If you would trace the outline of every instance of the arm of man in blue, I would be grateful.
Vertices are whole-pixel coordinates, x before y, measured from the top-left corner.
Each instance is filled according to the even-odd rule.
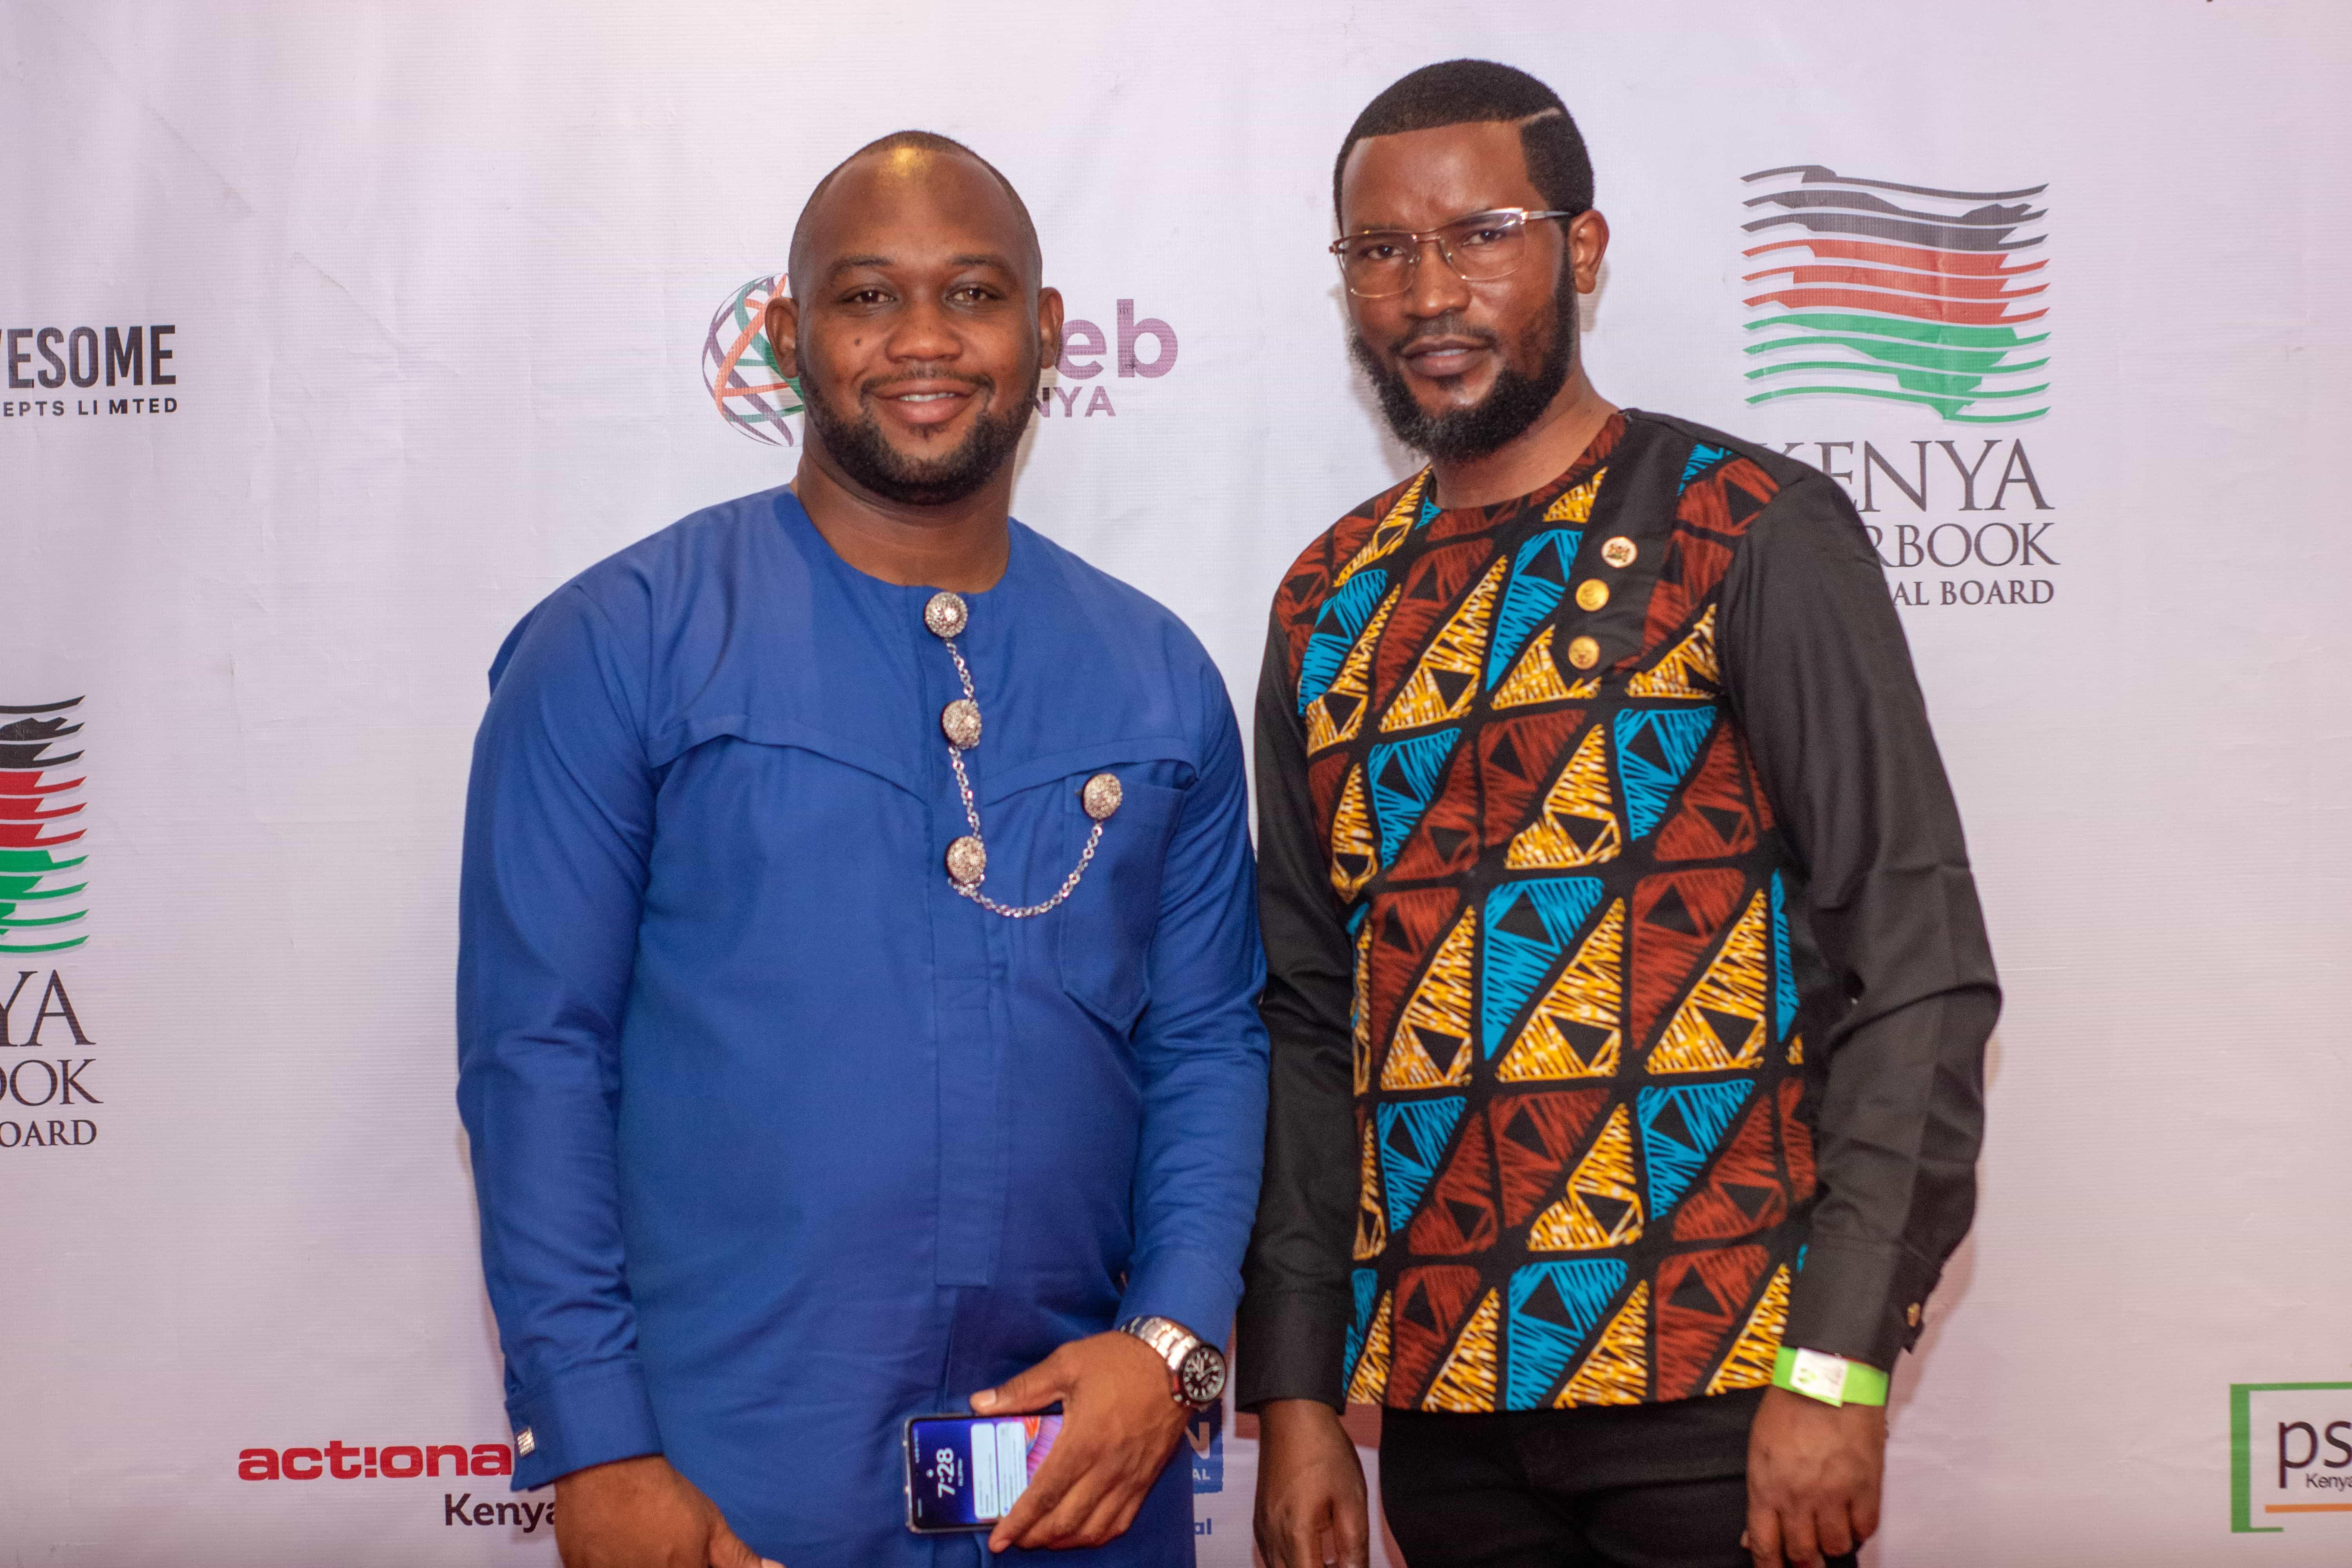
[[[1240,1266],[1257,1204],[1266,1104],[1267,1040],[1255,1008],[1265,975],[1247,817],[1247,793],[1238,731],[1220,679],[1202,660],[1203,759],[1166,853],[1159,920],[1149,959],[1150,999],[1132,1038],[1143,1082],[1143,1122],[1132,1191],[1135,1244],[1120,1318],[1166,1317],[1213,1345],[1224,1342],[1241,1290]],[[1122,1333],[1081,1340],[995,1389],[974,1394],[975,1409],[1032,1410],[1060,1399],[1068,1417],[1062,1436],[1028,1490],[991,1536],[991,1549],[1097,1545],[1124,1531],[1177,1444],[1184,1415],[1154,1351]]]
[[[1259,931],[1244,766],[1238,731],[1222,681],[1213,668],[1203,670],[1206,739],[1201,773],[1191,790],[1167,854],[1159,924],[1150,956],[1150,1001],[1133,1040],[1145,1084],[1144,1121],[1133,1195],[1137,1244],[1121,1317],[1163,1315],[1213,1343],[1223,1344],[1241,1290],[1240,1265],[1253,1223],[1260,1184],[1267,1088],[1267,1044],[1255,1005],[1266,973]]]
[[[642,668],[633,668],[610,619],[576,584],[544,601],[510,636],[491,668],[493,696],[476,743],[465,831],[458,976],[459,1106],[470,1141],[486,1280],[499,1328],[520,1488],[541,1486],[572,1470],[662,1449],[637,1353],[635,1317],[625,1279],[615,1147],[621,1025],[628,998],[654,820],[654,783],[641,742]]]

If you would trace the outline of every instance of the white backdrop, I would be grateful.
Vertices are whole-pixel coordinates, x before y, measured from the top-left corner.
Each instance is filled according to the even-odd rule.
[[[1406,68],[1461,53],[1510,59],[1554,83],[1586,129],[1616,237],[1588,347],[1606,393],[1794,447],[1869,494],[1964,813],[2010,999],[1995,1047],[1980,1218],[1898,1378],[1883,1565],[2339,1563],[2352,1558],[2352,1460],[2317,1439],[2352,1414],[2352,1257],[2340,1205],[2352,1105],[2352,879],[2343,429],[2352,412],[2347,13],[2328,0],[2152,0],[2128,5],[1355,4],[827,7],[682,0],[661,5],[0,3],[0,707],[80,706],[0,725],[79,721],[69,767],[0,769],[0,961],[11,1096],[0,1108],[0,1564],[551,1563],[545,1524],[471,1522],[499,1478],[243,1479],[293,1449],[496,1445],[506,1436],[452,1085],[453,909],[465,765],[490,655],[512,621],[564,577],[696,507],[788,479],[795,452],[730,427],[701,381],[711,317],[746,279],[777,270],[809,184],[858,142],[910,123],[969,139],[1025,192],[1072,312],[1117,340],[1121,300],[1175,345],[1165,374],[1070,374],[1026,452],[1020,514],[1183,614],[1245,703],[1276,575],[1317,529],[1406,469],[1349,376],[1328,258],[1329,158],[1361,102]],[[1985,426],[1904,402],[1823,393],[1750,404],[1756,320],[1750,173],[1801,164],[1921,188],[2038,194],[2046,413]],[[1205,1563],[1245,1563],[1253,1445],[1228,1431],[1197,1508]]]

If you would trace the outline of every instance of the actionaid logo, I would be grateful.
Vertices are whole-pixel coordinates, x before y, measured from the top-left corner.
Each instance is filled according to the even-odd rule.
[[[419,1445],[355,1446],[335,1439],[319,1447],[249,1447],[239,1451],[236,1472],[240,1479],[254,1481],[337,1479],[511,1476],[513,1454],[510,1447],[500,1443]]]

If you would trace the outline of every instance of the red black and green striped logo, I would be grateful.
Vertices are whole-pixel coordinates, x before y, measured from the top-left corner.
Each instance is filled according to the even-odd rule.
[[[1743,282],[1765,287],[1748,299],[1750,405],[1792,396],[1835,395],[1906,402],[1932,408],[1948,422],[2011,424],[2045,414],[2049,386],[2042,220],[2049,209],[2032,205],[2047,185],[1993,192],[1958,191],[1843,176],[1817,163],[1765,170],[1743,176],[1744,183],[1767,188],[1743,204],[1757,214],[1741,226],[1749,238]]]
[[[79,723],[72,712],[84,699],[28,706],[0,706],[0,954],[51,953],[77,947],[88,939],[79,929],[88,911],[80,900],[88,884],[79,870],[86,858],[75,847],[85,834],[73,820],[82,812]]]

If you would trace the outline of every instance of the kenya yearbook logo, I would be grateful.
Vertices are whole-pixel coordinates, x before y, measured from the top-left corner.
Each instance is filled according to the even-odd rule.
[[[1740,252],[1755,267],[1741,281],[1769,286],[1743,301],[1757,315],[1748,322],[1752,405],[1790,396],[1829,395],[1896,401],[1931,408],[1947,422],[1982,425],[2013,424],[2048,412],[2047,338],[2041,225],[2049,209],[2032,205],[2047,185],[2000,192],[1966,192],[1843,176],[1821,164],[1769,169],[1743,176],[1744,184],[1770,185],[1743,205],[1760,213],[1741,226],[1756,241]]]
[[[84,699],[29,706],[0,706],[0,955],[54,953],[79,946],[88,938],[79,928],[88,911],[79,904],[87,884],[79,872],[86,858],[75,847],[84,832],[73,820],[85,807],[78,797],[84,779],[75,765],[84,754],[75,738],[82,728],[70,713]]]
[[[701,356],[704,384],[719,414],[730,426],[751,438],[768,445],[793,445],[793,438],[787,419],[803,409],[795,381],[782,375],[764,329],[764,312],[769,300],[786,290],[786,274],[761,274],[735,289],[712,316]]]

